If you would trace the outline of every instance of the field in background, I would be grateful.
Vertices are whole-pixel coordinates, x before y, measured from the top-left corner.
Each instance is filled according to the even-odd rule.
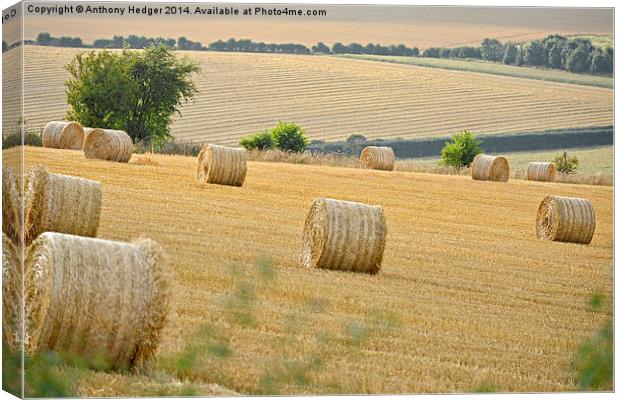
[[[295,9],[327,9],[327,16],[320,17],[281,16],[277,17],[245,16],[240,17],[171,15],[153,16],[82,15],[78,19],[69,14],[62,16],[46,16],[30,15],[25,20],[24,31],[26,39],[35,39],[39,32],[48,32],[54,36],[80,36],[87,44],[98,38],[110,38],[113,34],[126,36],[132,34],[155,37],[159,36],[177,38],[181,36],[207,44],[219,39],[238,38],[248,38],[257,41],[281,43],[285,42],[300,43],[311,46],[320,40],[330,45],[336,42],[344,42],[394,44],[403,43],[423,49],[430,46],[478,45],[483,38],[489,37],[520,42],[541,38],[549,34],[613,34],[613,14],[610,9],[501,7],[428,7],[376,6],[288,5]],[[9,32],[7,40],[14,41],[18,32]],[[110,26],[114,26],[114,33],[110,33]],[[11,24],[14,31],[18,24]]]
[[[311,56],[198,52],[181,52],[200,62],[204,71],[195,79],[200,92],[195,102],[182,107],[183,118],[175,118],[171,132],[180,141],[209,142],[236,146],[240,138],[249,133],[273,126],[280,120],[293,121],[302,125],[312,139],[342,140],[354,133],[373,138],[409,138],[443,136],[465,128],[477,133],[537,131],[548,129],[613,124],[613,90],[464,72],[323,56]],[[69,74],[62,68],[72,59],[77,49],[25,46],[25,117],[31,129],[40,130],[48,121],[62,118],[67,108],[63,85]],[[14,132],[19,108],[19,92],[14,92],[4,98],[3,131]],[[3,56],[3,66],[12,67],[11,60],[20,54],[12,49]]]
[[[134,156],[129,164],[84,159],[82,152],[34,148],[25,148],[26,168],[43,163],[51,172],[72,174],[103,183],[103,206],[98,237],[125,241],[142,235],[157,240],[168,251],[175,278],[176,311],[164,332],[155,373],[144,377],[87,372],[81,382],[80,394],[121,396],[130,394],[179,393],[182,383],[195,386],[194,394],[225,393],[227,389],[242,393],[392,393],[498,391],[570,391],[576,386],[570,366],[578,344],[593,334],[612,314],[608,311],[593,311],[587,303],[595,293],[611,300],[613,245],[613,188],[514,181],[505,184],[473,181],[468,177],[373,171],[345,168],[250,162],[245,185],[241,188],[198,184],[195,180],[196,158],[145,154]],[[377,276],[300,268],[301,233],[307,209],[317,195],[384,206],[389,231],[382,272]],[[589,246],[538,241],[535,236],[534,221],[539,201],[549,193],[589,198],[596,209],[597,225],[593,241]],[[17,160],[17,149],[3,152],[5,163]],[[256,258],[270,259],[273,270],[261,262],[255,267]]]
[[[593,148],[571,149],[567,150],[569,156],[576,155],[579,161],[579,166],[577,170],[577,174],[582,175],[589,175],[599,173],[605,175],[613,175],[614,170],[613,161],[613,146],[602,146]],[[541,161],[550,162],[558,155],[563,153],[562,149],[555,151],[538,151],[526,152],[500,153],[509,159],[511,172],[522,172],[527,170],[527,165],[531,162]],[[439,162],[439,157],[426,158],[401,160],[404,163],[431,165],[435,165]]]
[[[450,70],[474,72],[505,76],[581,85],[594,86],[613,89],[614,85],[613,77],[598,76],[586,74],[578,74],[560,70],[528,67],[521,67],[481,60],[466,60],[418,57],[389,56],[371,55],[362,55],[349,54],[340,57],[364,60],[402,64],[445,69]]]

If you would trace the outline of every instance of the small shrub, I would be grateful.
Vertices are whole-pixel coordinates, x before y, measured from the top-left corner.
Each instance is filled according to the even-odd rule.
[[[553,161],[555,167],[558,172],[566,174],[572,174],[576,172],[579,162],[576,156],[569,157],[565,151],[562,155],[557,155]]]
[[[475,135],[466,130],[453,135],[450,142],[446,142],[442,150],[440,162],[444,165],[447,165],[459,169],[465,167],[469,167],[477,155],[483,152],[482,148],[480,146],[480,141],[476,140]]]
[[[299,152],[303,152],[309,141],[302,127],[293,123],[288,123],[280,121],[276,127],[271,132],[274,141],[277,148],[286,151]]]
[[[15,133],[4,137],[2,143],[2,148],[6,149],[22,145],[21,144],[21,137],[19,133]],[[40,134],[32,132],[26,132],[24,136],[24,145],[29,146],[42,147],[42,140]]]
[[[271,149],[275,147],[275,142],[271,132],[268,130],[265,130],[249,135],[241,139],[240,144],[242,147],[248,150],[264,150]]]

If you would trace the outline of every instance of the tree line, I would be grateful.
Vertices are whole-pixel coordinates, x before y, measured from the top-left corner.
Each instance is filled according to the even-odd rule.
[[[429,47],[423,52],[422,57],[441,58],[478,59],[495,62],[499,62],[509,65],[543,67],[565,70],[576,73],[609,74],[613,72],[613,47],[603,48],[593,45],[590,40],[582,38],[569,38],[556,34],[548,36],[541,40],[535,40],[526,44],[518,44],[511,42],[503,43],[496,39],[485,38],[479,47],[467,46],[448,48]]]
[[[35,44],[47,46],[104,48],[111,49],[119,49],[127,45],[134,49],[143,49],[155,44],[163,44],[168,47],[183,50],[298,54],[358,54],[399,56],[462,59],[477,59],[519,66],[544,67],[565,70],[578,73],[609,74],[613,72],[613,47],[596,47],[590,40],[582,38],[569,38],[559,35],[549,35],[543,39],[521,44],[510,42],[503,43],[496,39],[485,38],[479,46],[464,46],[448,48],[430,47],[421,53],[417,47],[408,47],[403,44],[385,46],[378,43],[369,43],[365,45],[357,43],[344,44],[337,41],[330,47],[321,41],[309,48],[302,44],[286,43],[282,44],[255,42],[249,39],[238,39],[218,40],[204,47],[201,42],[194,42],[184,37],[174,38],[151,38],[137,35],[115,36],[111,39],[96,39],[92,46],[85,45],[80,38],[68,37],[53,38],[49,33],[39,33]]]

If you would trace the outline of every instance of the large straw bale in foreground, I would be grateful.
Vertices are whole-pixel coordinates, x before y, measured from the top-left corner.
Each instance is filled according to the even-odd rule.
[[[101,186],[99,182],[71,176],[50,173],[43,167],[33,167],[26,180],[24,238],[26,246],[42,233],[48,231],[67,233],[83,236],[96,236],[100,218],[102,198]]]
[[[360,160],[365,167],[371,169],[391,171],[394,169],[395,159],[395,155],[393,149],[390,147],[368,146],[361,151]]]
[[[2,302],[3,306],[2,315],[2,327],[3,343],[8,346],[11,350],[16,351],[20,348],[19,344],[21,339],[21,314],[20,310],[21,306],[22,291],[21,256],[21,248],[14,245],[11,239],[3,233],[2,238]]]
[[[198,181],[225,185],[238,186],[242,186],[247,172],[245,151],[241,149],[209,144],[202,145],[202,147],[198,157],[197,176]]]
[[[42,135],[42,143],[43,147],[63,149],[81,150],[84,142],[84,131],[82,127],[78,122],[70,121],[51,121],[44,127]]]
[[[305,267],[362,272],[374,274],[380,270],[386,240],[387,230],[385,217],[382,207],[346,201],[322,198],[316,198],[307,215],[303,235],[303,246],[302,263]]]
[[[133,153],[133,143],[129,135],[125,131],[107,129],[91,128],[85,128],[84,151],[86,158],[93,159],[99,159],[120,162],[129,162]]]
[[[55,351],[77,355],[88,361],[102,356],[105,363],[105,369],[120,369],[146,366],[155,353],[169,309],[170,285],[164,253],[156,243],[147,239],[126,243],[47,232],[33,242],[26,256],[25,264],[25,301],[27,305],[26,323],[27,327],[25,349],[29,352]]]
[[[539,181],[552,182],[555,180],[555,176],[556,172],[554,164],[549,162],[532,162],[528,164],[527,175],[527,179],[533,181]]]
[[[2,174],[2,230],[12,242],[18,245],[21,243],[22,209],[21,190],[21,186],[17,181],[12,168],[8,167],[3,167]]]
[[[472,178],[475,180],[481,180],[505,182],[509,180],[510,170],[508,161],[505,157],[499,156],[491,156],[482,154],[478,154],[475,158],[472,164]]]
[[[554,196],[551,195],[544,198],[540,204],[537,214],[536,231],[538,239],[556,241],[589,244],[593,236],[596,224],[595,212],[592,204],[588,199]]]

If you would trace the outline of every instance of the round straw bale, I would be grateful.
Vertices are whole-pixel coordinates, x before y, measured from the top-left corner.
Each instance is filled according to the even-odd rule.
[[[202,182],[236,186],[242,186],[247,172],[246,159],[245,152],[241,149],[209,144],[205,144],[201,148],[198,158],[197,177],[198,181]]]
[[[45,232],[34,241],[28,250],[24,264],[25,276],[24,290],[26,303],[34,306],[26,311],[26,352],[56,351],[80,356],[85,360],[102,359],[106,365],[97,368],[117,370],[147,367],[155,353],[170,307],[170,283],[164,254],[156,243],[147,239],[141,239],[132,243],[124,243],[50,232]]]
[[[554,164],[549,162],[532,162],[528,164],[527,175],[527,179],[533,181],[543,181],[550,182],[554,181],[556,172]]]
[[[4,234],[2,236],[2,303],[3,307],[2,314],[2,325],[3,343],[8,346],[11,350],[16,351],[20,348],[21,338],[21,321],[22,277],[20,248],[16,247],[8,236]]]
[[[102,200],[101,183],[77,177],[50,173],[43,167],[38,166],[33,168],[27,177],[26,182],[24,217],[25,221],[24,238],[26,246],[43,232],[49,231],[74,234],[82,236],[96,236],[101,212],[101,204]]]
[[[15,175],[12,168],[7,167],[2,170],[2,230],[14,244],[21,244],[21,239],[22,213],[21,186],[17,183]]]
[[[594,208],[591,202],[587,199],[555,196],[549,195],[543,199],[539,206],[537,214],[536,228],[537,238],[545,240],[589,244],[593,236],[596,224]]]
[[[85,128],[84,151],[86,158],[107,160],[121,162],[128,162],[133,154],[133,142],[127,133],[123,131],[117,130],[93,128]]]
[[[472,164],[472,178],[476,180],[483,180],[505,182],[509,180],[510,170],[508,161],[505,157],[499,156],[488,156],[490,155],[478,154],[475,158]]]
[[[382,207],[369,205],[353,202],[322,198],[316,198],[313,203],[306,217],[303,235],[303,241],[302,264],[306,267],[361,272],[376,274],[380,269],[386,241],[387,229],[385,217]]]
[[[81,150],[84,142],[84,131],[82,127],[78,122],[70,121],[51,121],[44,127],[42,135],[42,141],[43,147],[64,149]]]
[[[367,168],[371,169],[391,171],[394,169],[395,159],[395,155],[393,149],[390,147],[366,146],[362,151],[360,157],[361,163]]]

